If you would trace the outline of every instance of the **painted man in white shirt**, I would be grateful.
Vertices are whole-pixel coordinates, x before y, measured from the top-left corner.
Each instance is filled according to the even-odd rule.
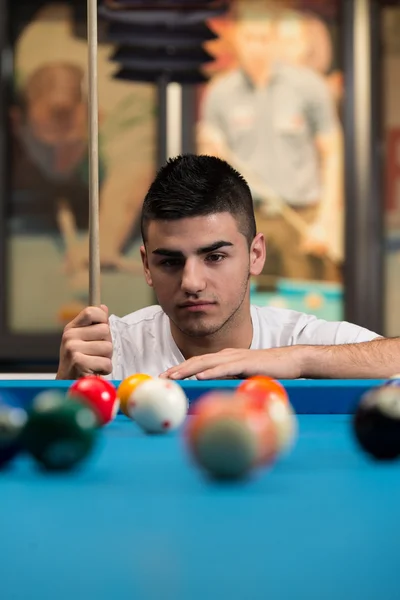
[[[400,343],[398,339],[385,339],[368,330],[346,322],[327,322],[292,310],[252,306],[250,302],[250,278],[259,274],[263,268],[266,252],[264,235],[256,232],[252,195],[245,179],[226,162],[216,157],[187,155],[172,159],[159,171],[145,198],[142,211],[142,242],[141,253],[146,281],[153,288],[159,303],[121,318],[109,314],[106,306],[86,308],[65,328],[60,348],[59,379],[73,379],[95,372],[119,380],[138,372],[176,379],[195,378],[199,379],[240,378],[261,374],[279,378],[386,378],[400,371]]]
[[[301,37],[305,38],[307,18],[299,14],[276,14],[266,0],[236,0],[232,5],[233,16],[230,39],[237,66],[214,79],[208,87],[201,106],[198,134],[198,153],[215,155],[226,160],[242,172],[252,189],[258,229],[266,235],[267,242],[275,251],[269,253],[262,274],[305,280],[341,280],[340,266],[343,258],[343,135],[332,93],[322,75],[300,63],[300,57],[294,58],[296,50],[301,54]],[[292,30],[304,28],[303,34],[288,40],[286,34]]]

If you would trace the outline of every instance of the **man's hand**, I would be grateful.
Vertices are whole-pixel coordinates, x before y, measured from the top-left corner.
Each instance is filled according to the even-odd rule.
[[[76,316],[64,329],[60,350],[60,358],[59,367],[56,379],[73,379],[92,374],[109,375],[112,370],[112,354],[113,348],[111,334],[108,319],[108,309],[104,304],[99,307],[87,307]]]
[[[294,379],[302,377],[302,346],[291,346],[287,347],[258,350],[228,349],[215,353],[198,356],[191,358],[179,365],[171,368],[159,376],[160,378],[183,379],[194,376],[198,379],[241,379],[256,375],[264,375],[279,379]]]
[[[137,275],[142,275],[143,271],[143,267],[141,261],[125,257],[121,254],[113,249],[107,249],[106,247],[101,249],[100,254],[100,261],[102,269],[118,270],[116,271]],[[88,269],[89,263],[89,253],[87,241],[81,241],[66,251],[64,262],[64,267],[67,274],[73,276]]]

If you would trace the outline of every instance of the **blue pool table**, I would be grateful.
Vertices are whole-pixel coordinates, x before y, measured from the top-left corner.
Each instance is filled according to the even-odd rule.
[[[37,470],[29,458],[21,456],[0,478],[0,600],[250,600],[264,598],[271,600],[398,600],[400,596],[398,569],[400,562],[400,463],[382,464],[369,459],[358,449],[351,434],[350,417],[360,394],[381,381],[284,381],[299,420],[299,437],[293,452],[268,471],[262,472],[245,482],[219,484],[206,479],[187,459],[179,432],[163,436],[147,436],[122,414],[101,431],[99,448],[77,473],[47,476]],[[0,390],[12,391],[24,405],[40,390],[55,387],[66,389],[72,382],[2,381]],[[231,390],[239,382],[182,382],[191,402],[212,386]]]

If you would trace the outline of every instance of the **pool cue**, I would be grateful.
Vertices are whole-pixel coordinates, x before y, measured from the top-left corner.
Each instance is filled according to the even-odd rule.
[[[88,142],[89,148],[89,305],[94,306],[99,306],[101,302],[100,283],[100,251],[99,228],[99,149],[98,132],[99,128],[98,119],[98,83],[97,66],[98,54],[97,50],[98,44],[98,31],[97,0],[87,0],[87,24],[88,46],[88,101],[89,123],[89,138]]]
[[[308,225],[304,219],[294,210],[277,194],[266,184],[239,159],[225,147],[224,152],[226,151],[226,160],[242,174],[247,179],[249,184],[261,197],[266,199],[270,198],[278,204],[278,210],[286,221],[302,236],[306,236],[308,231]],[[333,247],[333,244],[328,242],[329,248],[327,253],[321,258],[332,261],[335,265],[343,260],[343,252],[338,248]]]

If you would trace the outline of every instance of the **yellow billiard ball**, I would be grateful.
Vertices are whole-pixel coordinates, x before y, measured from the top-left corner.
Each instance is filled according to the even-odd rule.
[[[139,374],[134,374],[128,377],[121,382],[117,390],[117,395],[119,399],[121,411],[128,417],[131,418],[128,410],[129,403],[135,391],[139,385],[145,381],[152,379],[152,377],[146,374],[138,373]]]

